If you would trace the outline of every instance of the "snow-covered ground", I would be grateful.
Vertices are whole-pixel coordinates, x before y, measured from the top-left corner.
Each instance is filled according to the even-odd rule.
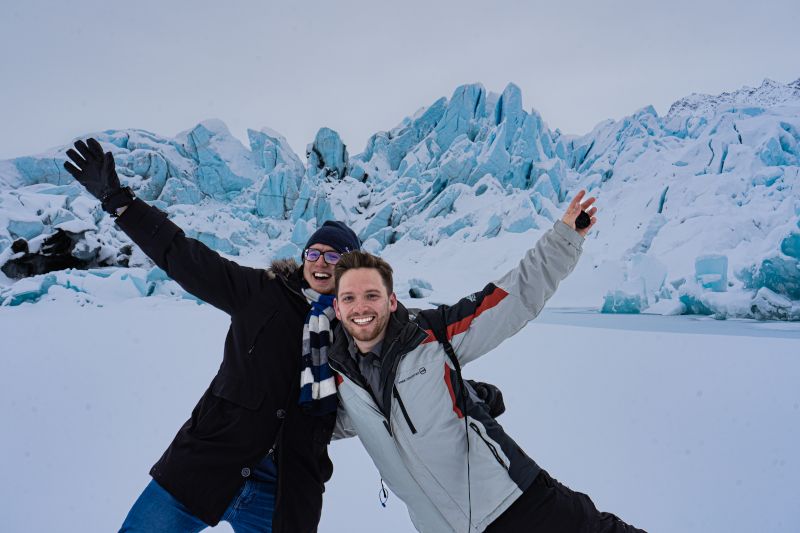
[[[792,532],[800,530],[800,324],[639,315],[601,315],[590,311],[548,307],[539,318],[492,353],[465,368],[465,375],[494,382],[503,388],[508,411],[500,421],[530,455],[563,483],[591,495],[598,506],[652,532]],[[11,532],[106,532],[115,530],[148,480],[147,474],[216,372],[228,318],[208,305],[158,296],[83,306],[68,297],[0,309],[0,416],[4,429],[0,442],[1,502],[0,530]],[[355,438],[330,446],[336,470],[327,490],[321,532],[413,532],[403,503],[393,495],[384,510],[378,502],[379,475]],[[453,279],[445,291],[455,293],[464,280]]]

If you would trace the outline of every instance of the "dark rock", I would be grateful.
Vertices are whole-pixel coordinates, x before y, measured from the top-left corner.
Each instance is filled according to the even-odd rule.
[[[23,257],[11,260],[7,262],[0,268],[7,277],[14,279],[19,279],[45,273],[72,268],[84,269],[88,267],[88,262],[81,261],[70,255],[52,256],[26,253]]]
[[[79,239],[79,236],[75,236],[78,238],[73,239],[71,235],[77,235],[75,234],[69,234],[65,231],[59,228],[55,233],[47,238],[43,243],[41,249],[41,253],[45,255],[61,255],[70,253]]]
[[[27,253],[29,249],[27,241],[24,239],[18,239],[12,243],[11,248],[13,253],[18,253],[22,252]]]
[[[424,289],[422,289],[417,287],[413,287],[409,289],[409,296],[412,298],[424,298],[425,294]]]
[[[5,275],[13,279],[19,279],[45,273],[72,268],[86,269],[91,265],[92,261],[78,259],[71,254],[77,242],[81,241],[82,233],[72,233],[59,229],[46,239],[37,253],[30,253],[27,242],[23,239],[19,239],[12,244],[12,250],[16,253],[24,252],[24,256],[8,260],[0,269]]]

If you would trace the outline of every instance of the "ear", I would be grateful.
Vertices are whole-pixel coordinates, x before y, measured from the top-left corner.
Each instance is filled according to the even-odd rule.
[[[335,312],[337,319],[339,319],[341,322],[341,316],[338,304],[338,299],[334,298],[333,304]]]
[[[393,291],[389,298],[390,302],[390,311],[393,312],[397,310],[397,300],[396,295]]]

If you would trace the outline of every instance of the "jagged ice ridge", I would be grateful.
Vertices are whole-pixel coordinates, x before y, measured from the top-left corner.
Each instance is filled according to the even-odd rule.
[[[550,130],[536,110],[524,111],[519,88],[510,83],[501,94],[489,93],[480,84],[464,85],[388,130],[371,136],[364,151],[352,157],[337,132],[323,127],[307,148],[305,165],[280,134],[268,129],[248,131],[249,148],[233,137],[222,122],[210,119],[172,138],[134,129],[92,133],[115,157],[120,178],[141,198],[165,210],[187,233],[222,253],[255,265],[280,257],[299,257],[301,245],[321,222],[334,217],[353,226],[370,252],[385,253],[402,246],[480,246],[483,242],[531,232],[531,241],[560,217],[568,199],[582,187],[598,197],[600,222],[585,244],[592,266],[574,275],[591,276],[602,290],[595,306],[605,312],[701,313],[716,316],[800,321],[800,80],[785,85],[767,80],[760,86],[717,95],[692,95],[674,103],[664,118],[648,106],[618,121],[606,120],[581,137]],[[49,153],[0,161],[0,306],[66,295],[89,303],[114,297],[185,294],[145,257],[62,167],[68,145]],[[424,272],[409,272],[408,286],[416,296],[437,297]]]

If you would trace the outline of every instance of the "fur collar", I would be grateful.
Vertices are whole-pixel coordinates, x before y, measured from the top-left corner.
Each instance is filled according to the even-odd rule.
[[[290,258],[288,259],[282,259],[273,261],[270,267],[267,271],[267,273],[270,279],[274,279],[278,277],[287,280],[297,273],[300,268],[300,266],[295,259]]]

